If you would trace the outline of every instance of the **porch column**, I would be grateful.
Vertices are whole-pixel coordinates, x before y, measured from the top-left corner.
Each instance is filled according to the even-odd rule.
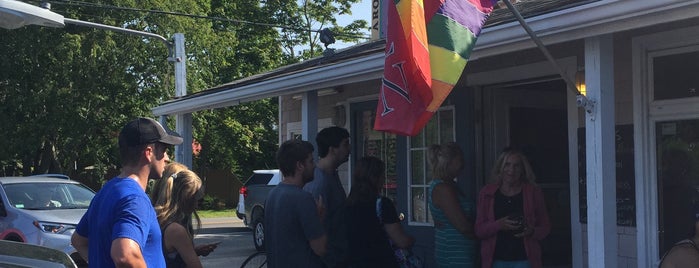
[[[190,168],[193,168],[192,156],[193,152],[192,147],[193,136],[192,131],[192,113],[188,113],[184,114],[175,114],[176,122],[176,132],[182,136],[184,142],[180,145],[176,146],[175,161],[176,161]]]
[[[318,109],[317,98],[317,90],[312,90],[303,93],[302,98],[302,133],[303,139],[307,141],[312,143],[316,149],[314,151],[314,159],[317,159],[317,145],[315,140],[318,130],[318,118],[317,113]]]
[[[617,259],[616,192],[615,161],[615,125],[613,43],[613,36],[609,34],[585,39],[585,79],[588,98],[594,101],[595,105],[591,113],[586,113],[586,134],[587,215],[588,255],[588,267],[614,267],[618,266]]]

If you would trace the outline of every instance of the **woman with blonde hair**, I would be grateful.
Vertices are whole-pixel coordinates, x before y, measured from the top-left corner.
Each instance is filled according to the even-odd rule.
[[[475,239],[473,231],[473,225],[474,203],[468,201],[458,188],[456,184],[456,178],[463,169],[465,163],[462,149],[455,143],[451,142],[440,145],[431,145],[428,150],[428,158],[433,178],[428,189],[428,205],[434,221],[435,229],[435,257],[439,267],[475,267]]]
[[[541,250],[539,242],[549,234],[551,228],[541,189],[535,185],[535,176],[527,159],[522,152],[508,148],[501,153],[493,167],[491,178],[492,182],[481,189],[478,200],[475,230],[476,236],[481,239],[481,257],[482,267],[493,268],[507,267],[538,268],[542,267]]]
[[[202,267],[198,256],[206,256],[216,248],[217,244],[200,245],[195,247],[193,242],[194,230],[192,219],[196,220],[196,229],[200,229],[200,220],[196,210],[198,200],[203,197],[202,182],[198,176],[184,165],[172,162],[166,166],[161,180],[157,180],[152,190],[151,197],[162,233],[163,253],[168,267]]]

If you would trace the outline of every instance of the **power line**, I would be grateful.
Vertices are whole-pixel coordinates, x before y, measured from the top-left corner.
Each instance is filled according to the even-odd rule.
[[[98,4],[80,1],[62,0],[64,1],[51,1],[51,3],[55,3],[60,5],[64,5],[86,7],[92,7],[105,9],[129,11],[169,15],[212,20],[252,25],[276,28],[299,31],[308,31],[318,33],[322,31],[322,29],[316,30],[296,27],[285,25],[280,25],[240,20],[218,17],[199,15],[177,12],[166,11],[147,9],[124,7],[102,4]],[[348,37],[366,39],[370,39],[370,37],[365,35],[336,34],[338,35]]]

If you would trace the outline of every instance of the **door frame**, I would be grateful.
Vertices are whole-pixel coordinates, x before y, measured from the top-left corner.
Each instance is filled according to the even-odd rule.
[[[577,130],[580,126],[583,114],[576,104],[576,94],[566,89],[566,101],[565,106],[567,111],[568,131],[568,149],[570,204],[571,241],[583,241],[583,230],[579,218],[579,196],[578,147],[578,139]],[[524,81],[544,77],[550,77],[560,75],[547,60],[529,64],[525,64],[483,72],[467,74],[467,86],[473,88],[475,96],[482,100],[488,99],[483,94],[489,94],[487,88],[492,85]],[[486,144],[485,137],[493,134],[485,131],[489,128],[488,118],[483,117],[482,121],[477,120],[474,126],[476,133],[482,133],[482,135],[476,135],[475,147],[477,159],[483,159],[476,165],[477,189],[483,188],[484,179],[490,171],[485,168],[490,166],[487,161],[493,161],[497,149],[495,144]],[[557,64],[569,78],[574,78],[578,69],[578,60],[576,55],[562,58],[556,59]],[[572,243],[571,263],[572,267],[579,268],[583,267],[583,243]],[[486,104],[482,101],[476,104],[476,108],[487,112]]]
[[[656,146],[655,126],[657,122],[699,118],[699,98],[689,98],[657,101],[653,101],[652,58],[656,56],[683,52],[689,50],[699,50],[699,25],[636,37],[632,38],[632,75],[633,87],[634,141],[635,161],[637,224],[637,263],[639,267],[656,267],[660,262],[659,243],[659,221]]]

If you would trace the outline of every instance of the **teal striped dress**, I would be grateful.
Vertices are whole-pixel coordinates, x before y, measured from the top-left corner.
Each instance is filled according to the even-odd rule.
[[[444,182],[439,179],[434,179],[430,184],[428,191],[428,204],[434,221],[442,224],[439,227],[435,226],[435,257],[439,267],[457,267],[464,268],[475,267],[475,263],[476,241],[464,237],[448,220],[444,212],[433,205],[432,198],[432,192],[436,185]],[[469,202],[460,194],[459,199],[460,206],[471,219],[474,219],[475,209],[473,202]]]

